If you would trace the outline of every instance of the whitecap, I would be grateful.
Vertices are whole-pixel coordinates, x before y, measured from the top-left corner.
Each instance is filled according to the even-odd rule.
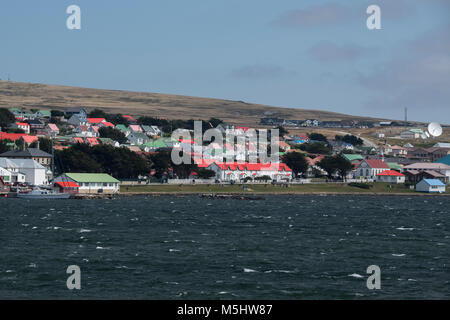
[[[109,250],[109,248],[98,246],[97,245],[96,249],[101,250]]]
[[[408,228],[404,227],[400,227],[395,229],[398,229],[396,230],[407,231],[412,231],[416,229],[414,228]]]
[[[363,276],[359,274],[355,273],[348,275],[350,277],[359,278],[363,278]]]
[[[174,249],[169,249],[169,252],[179,252],[182,250]]]
[[[247,273],[251,273],[258,272],[258,271],[248,268],[244,268],[243,271]]]
[[[89,229],[82,229],[84,228],[80,229],[79,233],[87,233],[93,231]]]
[[[407,254],[392,254],[392,256],[398,257],[402,257],[406,255]]]

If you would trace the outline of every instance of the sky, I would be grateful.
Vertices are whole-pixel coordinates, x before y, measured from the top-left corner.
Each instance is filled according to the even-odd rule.
[[[175,94],[236,100],[276,106],[324,110],[363,116],[404,119],[404,107],[408,107],[408,120],[450,123],[450,0],[192,0],[69,0],[1,0],[0,5],[0,79],[27,82]],[[369,30],[366,25],[368,5],[377,4],[381,10],[381,30]],[[81,10],[81,30],[68,30],[66,8],[77,4]]]

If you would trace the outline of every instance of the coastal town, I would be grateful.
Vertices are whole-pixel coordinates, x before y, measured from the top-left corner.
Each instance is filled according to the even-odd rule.
[[[259,130],[279,130],[279,138],[277,143],[279,162],[273,163],[250,162],[250,157],[258,149],[249,137],[250,128],[229,124],[214,118],[202,121],[203,129],[215,128],[225,135],[230,132],[246,141],[243,148],[229,143],[197,143],[192,139],[174,139],[172,133],[177,129],[185,129],[192,133],[194,120],[169,120],[144,116],[109,114],[100,109],[74,108],[54,110],[27,109],[18,107],[0,109],[0,180],[1,194],[6,195],[29,192],[33,187],[52,188],[63,194],[110,195],[139,186],[184,185],[241,185],[244,189],[251,185],[272,185],[283,186],[344,183],[357,189],[369,189],[378,184],[385,186],[387,190],[401,186],[404,190],[431,193],[445,193],[450,179],[450,144],[429,135],[426,126],[415,123],[386,121],[321,121],[316,119],[290,120],[275,118],[261,118]],[[187,154],[193,163],[176,165],[169,158],[174,149]],[[369,137],[343,132],[353,128],[373,130]],[[336,129],[334,136],[320,129]],[[223,161],[231,157],[233,161]]]

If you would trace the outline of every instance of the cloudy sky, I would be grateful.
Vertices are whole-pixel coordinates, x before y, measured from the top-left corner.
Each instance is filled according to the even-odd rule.
[[[450,1],[444,0],[277,0],[151,0],[147,1],[137,0],[70,0],[2,0],[0,4],[0,78],[17,81],[59,84],[98,88],[156,92],[240,100],[277,106],[327,110],[351,114],[403,119],[404,108],[408,107],[410,120],[437,121],[450,124]],[[71,3],[81,7],[82,21],[81,30],[67,30],[66,25],[66,9]],[[374,3],[381,7],[382,30],[368,30],[366,26],[366,8]]]

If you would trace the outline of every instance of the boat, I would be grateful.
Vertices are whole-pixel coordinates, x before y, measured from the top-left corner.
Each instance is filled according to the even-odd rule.
[[[36,187],[31,191],[27,193],[18,192],[17,194],[17,198],[28,199],[66,199],[70,198],[71,194],[69,193],[60,193],[53,190],[42,189],[38,187]]]

